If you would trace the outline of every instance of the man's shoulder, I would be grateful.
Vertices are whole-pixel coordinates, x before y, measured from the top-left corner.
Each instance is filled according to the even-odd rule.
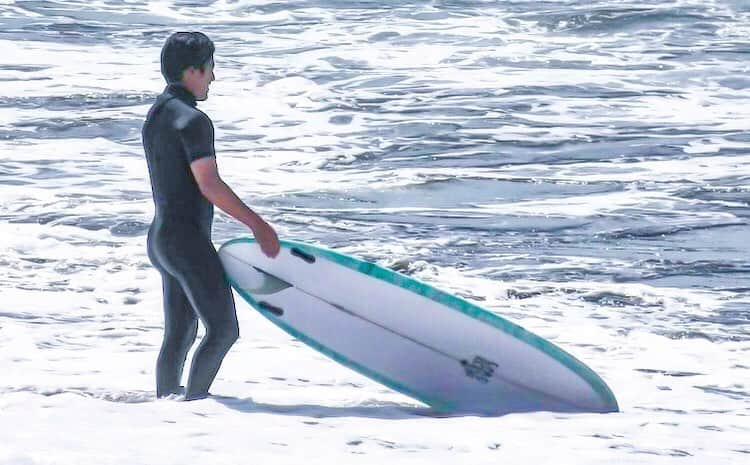
[[[212,126],[212,122],[208,115],[197,108],[190,105],[177,99],[173,99],[170,103],[175,102],[174,113],[175,124],[178,129],[182,129],[199,126]]]

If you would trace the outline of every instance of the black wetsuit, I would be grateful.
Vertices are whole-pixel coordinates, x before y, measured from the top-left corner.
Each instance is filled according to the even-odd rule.
[[[186,399],[205,397],[226,353],[239,336],[234,300],[221,263],[211,240],[213,206],[201,193],[190,169],[190,163],[200,158],[214,156],[213,124],[208,116],[196,108],[196,100],[188,90],[178,84],[170,84],[158,98],[149,111],[141,134],[149,171],[155,208],[155,216],[148,232],[147,247],[149,259],[162,276],[165,323],[165,333],[156,368],[157,397],[180,392],[180,381],[186,356],[196,337],[198,317],[206,327],[206,334],[194,355],[185,392]]]

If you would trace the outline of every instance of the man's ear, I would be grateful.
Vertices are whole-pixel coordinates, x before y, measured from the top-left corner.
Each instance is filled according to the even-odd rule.
[[[183,82],[189,77],[191,73],[194,73],[198,71],[194,66],[188,66],[183,70],[181,80]]]

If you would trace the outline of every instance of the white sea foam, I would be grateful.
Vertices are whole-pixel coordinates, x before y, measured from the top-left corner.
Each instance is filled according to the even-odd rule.
[[[238,463],[512,463],[738,464],[749,454],[747,287],[747,206],[750,172],[746,47],[750,13],[740,2],[668,1],[658,5],[567,2],[297,2],[286,5],[264,0],[196,2],[1,2],[0,146],[0,465]],[[154,366],[162,335],[161,284],[145,253],[145,232],[154,209],[140,142],[140,126],[153,99],[165,86],[159,71],[159,51],[169,31],[204,30],[216,41],[216,75],[208,101],[198,104],[214,121],[221,174],[231,186],[285,236],[317,243],[391,267],[483,306],[556,343],[600,373],[616,394],[623,413],[608,415],[519,414],[496,418],[464,416],[437,419],[418,403],[338,365],[282,332],[236,297],[242,337],[228,355],[212,389],[217,397],[189,403],[154,399]],[[215,243],[250,232],[217,213]]]

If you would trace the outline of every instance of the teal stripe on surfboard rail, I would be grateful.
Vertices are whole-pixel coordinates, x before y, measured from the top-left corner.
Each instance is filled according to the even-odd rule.
[[[479,321],[488,324],[541,351],[575,373],[586,382],[605,404],[605,410],[615,412],[619,410],[615,396],[607,385],[593,370],[573,356],[552,343],[521,327],[464,299],[440,290],[418,280],[370,262],[365,261],[325,248],[291,240],[280,240],[281,245],[290,248],[297,248],[304,252],[322,257],[353,270],[403,288],[460,312]],[[337,361],[398,391],[402,392],[430,405],[436,406],[433,400],[422,398],[399,384],[367,369],[328,348],[323,344],[295,331],[273,317],[272,321],[289,333]],[[228,241],[222,247],[235,243],[256,243],[255,238],[244,237]],[[248,295],[242,291],[243,297],[248,300]],[[253,302],[251,297],[248,302]],[[239,290],[238,286],[232,285]],[[261,312],[267,316],[265,311]]]

